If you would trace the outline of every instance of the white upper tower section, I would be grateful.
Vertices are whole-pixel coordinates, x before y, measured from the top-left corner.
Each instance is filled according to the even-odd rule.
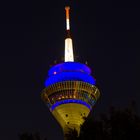
[[[70,36],[70,22],[69,13],[70,7],[68,6],[65,7],[66,13],[66,26],[67,36],[65,40],[65,55],[64,53],[65,57],[64,61],[67,62],[74,62],[73,46],[72,40]]]

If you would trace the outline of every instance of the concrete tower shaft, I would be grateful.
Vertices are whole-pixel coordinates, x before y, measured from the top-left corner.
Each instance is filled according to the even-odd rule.
[[[65,40],[65,55],[64,53],[65,57],[65,62],[74,62],[73,46],[73,44],[70,34],[70,15],[69,10],[70,12],[70,7],[68,6],[65,7],[66,15],[66,30],[67,36]]]

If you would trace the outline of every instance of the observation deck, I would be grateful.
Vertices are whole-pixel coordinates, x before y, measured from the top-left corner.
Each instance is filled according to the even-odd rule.
[[[63,62],[65,63],[58,64],[54,66],[50,69],[48,73],[48,77],[45,82],[45,88],[42,93],[42,98],[52,113],[58,121],[63,129],[65,134],[68,130],[68,128],[75,128],[79,133],[80,126],[84,121],[83,117],[87,117],[90,111],[96,102],[99,97],[100,94],[98,89],[95,85],[95,79],[91,76],[91,72],[90,68],[86,65],[81,63],[75,62]]]

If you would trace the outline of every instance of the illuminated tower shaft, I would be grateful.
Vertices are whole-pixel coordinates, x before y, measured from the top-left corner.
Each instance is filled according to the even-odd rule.
[[[66,28],[68,37],[65,40],[65,62],[56,65],[51,68],[48,73],[48,77],[46,81],[45,82],[45,88],[42,93],[42,98],[49,108],[53,115],[59,123],[63,129],[64,135],[65,140],[67,139],[67,135],[65,135],[69,132],[69,128],[77,130],[77,131],[79,135],[80,130],[80,126],[85,122],[84,118],[87,117],[98,98],[100,94],[98,89],[95,85],[95,79],[91,76],[91,72],[90,68],[86,65],[78,62],[74,62],[73,52],[72,39],[70,38],[70,34],[69,13],[69,7],[66,7]]]
[[[73,62],[74,61],[73,48],[72,40],[70,36],[70,22],[69,13],[70,7],[65,7],[66,13],[66,28],[67,36],[65,40],[65,62]]]

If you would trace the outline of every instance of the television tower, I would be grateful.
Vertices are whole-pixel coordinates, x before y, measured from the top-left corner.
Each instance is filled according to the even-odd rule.
[[[51,67],[49,71],[48,72],[48,77],[45,82],[45,88],[42,93],[41,95],[44,102],[46,103],[53,115],[62,127],[64,134],[64,139],[67,140],[67,135],[69,131],[69,128],[77,130],[78,135],[80,131],[80,127],[84,122],[85,121],[84,117],[87,117],[95,103],[99,97],[100,93],[98,89],[95,85],[95,80],[91,75],[91,69],[86,65],[78,62],[74,62],[74,58],[73,49],[72,39],[70,35],[70,17],[69,13],[70,7],[66,6],[68,7],[65,7],[66,17],[66,29],[67,35],[65,39],[65,55],[64,62],[62,63],[56,64],[55,66]]]

